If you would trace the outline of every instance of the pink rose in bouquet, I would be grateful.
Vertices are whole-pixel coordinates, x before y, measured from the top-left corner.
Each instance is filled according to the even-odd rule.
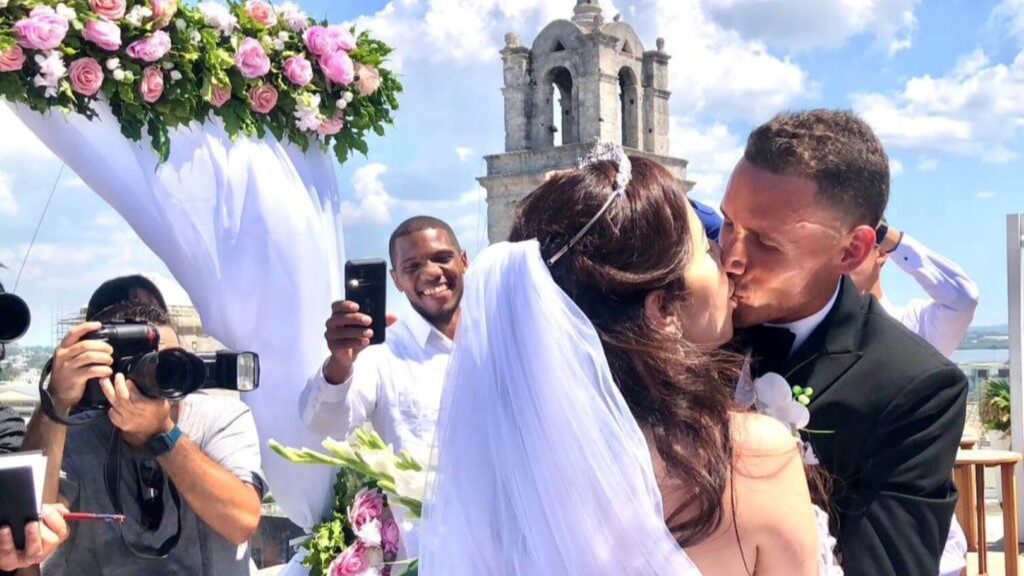
[[[246,13],[256,22],[268,27],[276,26],[277,20],[276,13],[273,6],[261,0],[249,0],[246,4]]]
[[[70,81],[74,92],[87,96],[93,96],[98,92],[102,84],[104,78],[102,68],[98,62],[92,58],[86,57],[77,59],[71,63],[69,70]]]
[[[99,47],[113,52],[121,47],[121,31],[118,25],[105,20],[90,20],[85,23],[83,38]]]
[[[357,493],[348,511],[349,520],[355,530],[357,530],[366,523],[375,520],[380,520],[383,514],[385,503],[383,495],[377,490],[364,488]],[[338,117],[337,113],[332,121]]]
[[[354,71],[357,77],[356,84],[356,88],[359,93],[364,96],[368,96],[374,93],[379,87],[381,83],[379,72],[377,68],[359,63],[354,65]]]
[[[231,92],[230,88],[226,87],[215,86],[212,88],[211,101],[211,105],[216,108],[220,108],[231,99]]]
[[[178,4],[177,0],[151,0],[151,9],[153,14],[153,18],[158,28],[166,27],[173,19],[178,9]]]
[[[278,98],[278,91],[272,85],[263,83],[252,87],[249,92],[250,105],[254,112],[265,114],[269,112],[276,106]]]
[[[18,42],[23,48],[39,50],[51,50],[59,47],[68,32],[69,24],[67,19],[59,15],[50,6],[38,6],[30,12],[29,16],[20,20],[14,24],[13,29]]]
[[[303,38],[308,50],[318,56],[325,56],[342,50],[347,51],[354,49],[356,45],[355,39],[349,31],[339,26],[313,26],[304,31]]]
[[[4,51],[0,52],[0,72],[11,72],[21,70],[26,60],[26,57],[22,48],[17,45],[15,45]]]
[[[385,515],[382,527],[382,545],[384,550],[387,555],[392,556],[397,555],[401,541],[401,535],[399,527],[392,515],[389,513]]]
[[[164,80],[163,73],[157,66],[149,66],[144,69],[140,90],[143,100],[149,103],[153,103],[160,99],[164,89]]]
[[[127,47],[126,52],[130,57],[150,63],[155,62],[167,55],[171,48],[171,40],[169,35],[161,29],[148,36],[133,42]]]
[[[346,52],[342,51],[320,57],[319,62],[321,68],[327,78],[333,82],[342,85],[347,85],[351,83],[354,77],[354,66],[353,62]]]
[[[370,567],[369,560],[366,556],[367,549],[362,543],[358,542],[342,551],[330,565],[327,570],[327,576],[359,576]]]
[[[245,78],[256,78],[265,75],[270,69],[270,60],[262,46],[257,40],[247,37],[241,42],[235,56],[235,62],[237,67]]]
[[[98,15],[112,21],[118,20],[124,17],[126,10],[126,0],[89,0],[89,4],[92,10]]]
[[[283,69],[284,75],[289,81],[298,86],[306,86],[313,80],[313,73],[312,64],[306,59],[304,55],[299,54],[289,58],[284,62]]]

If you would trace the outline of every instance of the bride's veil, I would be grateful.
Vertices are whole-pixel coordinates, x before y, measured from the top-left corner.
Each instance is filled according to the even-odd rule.
[[[596,330],[583,313],[552,280],[536,241],[496,244],[481,252],[467,273],[458,331],[443,394],[419,546],[420,573],[426,576],[581,575],[700,574],[668,532],[645,438],[615,385]]]

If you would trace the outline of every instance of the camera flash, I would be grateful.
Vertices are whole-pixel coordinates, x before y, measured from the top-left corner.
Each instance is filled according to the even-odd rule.
[[[348,287],[351,288],[358,288],[360,284],[358,279],[353,279],[348,282]]]

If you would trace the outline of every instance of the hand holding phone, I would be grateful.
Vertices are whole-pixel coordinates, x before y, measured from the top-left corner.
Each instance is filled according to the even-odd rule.
[[[360,351],[369,345],[383,343],[385,339],[385,328],[397,319],[386,314],[386,264],[382,259],[346,261],[345,274],[346,300],[332,303],[332,313],[326,324],[325,338],[331,355],[323,370],[328,382],[336,384],[343,382],[350,376],[352,364]]]

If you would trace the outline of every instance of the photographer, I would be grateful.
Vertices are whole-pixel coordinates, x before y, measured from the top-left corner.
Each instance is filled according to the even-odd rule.
[[[100,388],[110,408],[87,426],[65,427],[38,410],[29,425],[26,446],[43,449],[53,462],[60,462],[59,500],[75,511],[98,513],[123,513],[126,518],[121,527],[87,521],[76,526],[69,540],[44,567],[43,574],[152,575],[189,574],[248,575],[249,569],[247,542],[258,527],[263,486],[260,470],[259,442],[253,418],[247,407],[238,399],[194,393],[174,402],[145,395],[121,374],[113,374],[113,348],[106,341],[83,338],[101,328],[103,322],[126,320],[151,323],[159,329],[158,350],[178,347],[178,339],[165,312],[144,303],[121,303],[102,310],[95,319],[71,329],[56,350],[48,389],[57,415],[78,423],[97,417],[95,410],[72,414],[71,409],[80,403],[90,379],[100,379]],[[45,499],[56,497],[57,466],[49,466]]]

